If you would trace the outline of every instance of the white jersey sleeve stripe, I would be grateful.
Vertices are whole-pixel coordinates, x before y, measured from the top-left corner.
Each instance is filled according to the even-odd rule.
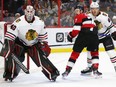
[[[79,30],[80,31],[81,30],[81,26],[74,26],[73,29],[75,30]]]
[[[38,38],[40,40],[46,40],[48,38],[48,34],[46,33],[42,35],[39,35]]]
[[[9,32],[8,31],[5,35],[5,37],[6,37],[10,39],[15,40],[16,36],[13,34]]]

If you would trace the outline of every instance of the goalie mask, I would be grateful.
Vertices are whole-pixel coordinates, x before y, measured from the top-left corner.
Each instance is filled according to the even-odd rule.
[[[25,10],[25,14],[27,21],[32,21],[35,13],[35,11],[33,7],[34,6],[28,5]]]

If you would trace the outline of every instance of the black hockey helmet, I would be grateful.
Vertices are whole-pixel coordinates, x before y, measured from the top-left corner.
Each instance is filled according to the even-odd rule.
[[[79,9],[83,11],[84,13],[84,7],[79,5],[75,6],[75,9]]]

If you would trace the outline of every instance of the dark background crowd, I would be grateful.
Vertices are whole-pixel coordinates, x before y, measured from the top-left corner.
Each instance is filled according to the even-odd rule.
[[[38,16],[45,22],[46,26],[58,26],[58,22],[60,22],[60,26],[64,27],[68,26],[66,27],[72,27],[73,25],[74,9],[75,6],[78,5],[83,5],[84,7],[85,12],[88,12],[89,11],[90,1],[88,0],[29,0],[31,1],[31,5],[33,5],[35,9],[36,15],[37,16]],[[3,15],[4,19],[2,20],[8,22],[13,22],[16,18],[24,14],[24,10],[28,4],[28,0],[4,0]],[[109,16],[113,21],[116,25],[116,0],[96,0],[99,1],[100,6],[100,10],[105,12],[109,14]],[[60,12],[58,7],[58,1],[60,1]],[[0,14],[2,14],[1,11],[1,0],[0,3]],[[60,15],[58,15],[59,11],[60,13]],[[60,19],[60,21],[57,20]]]

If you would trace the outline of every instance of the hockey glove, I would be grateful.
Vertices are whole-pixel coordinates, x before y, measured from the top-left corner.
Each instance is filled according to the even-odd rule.
[[[116,31],[111,34],[111,35],[114,40],[116,40]]]
[[[72,39],[73,39],[71,35],[71,31],[67,36],[67,40],[70,42],[74,42],[73,41]]]

